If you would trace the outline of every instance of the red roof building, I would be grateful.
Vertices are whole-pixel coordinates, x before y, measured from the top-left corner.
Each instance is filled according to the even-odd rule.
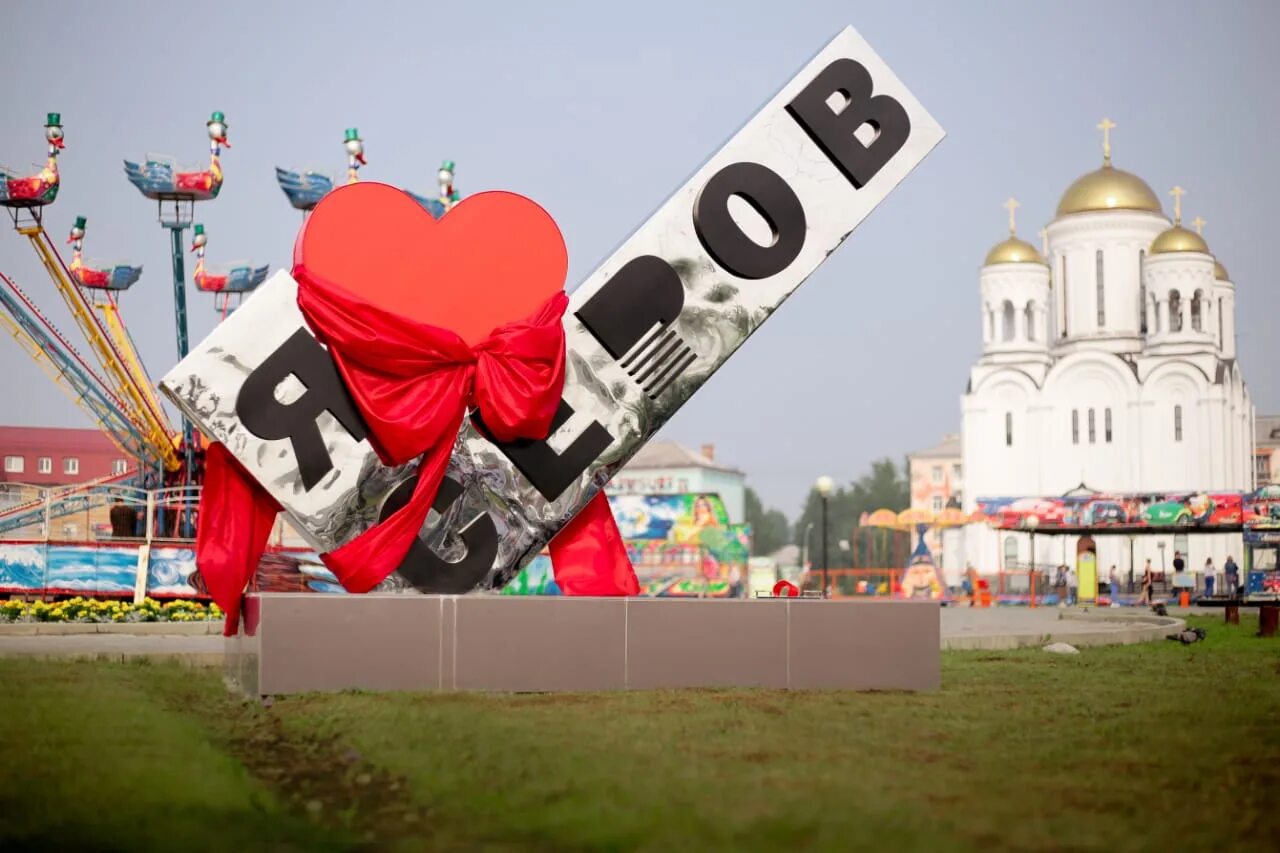
[[[103,432],[94,429],[0,426],[0,455],[3,459],[3,467],[0,471],[0,483],[20,483],[44,486],[75,484],[137,470],[137,461],[127,457]]]

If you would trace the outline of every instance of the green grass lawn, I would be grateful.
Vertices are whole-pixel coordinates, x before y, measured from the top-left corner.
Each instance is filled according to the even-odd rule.
[[[672,849],[796,847],[891,849],[1268,849],[1280,832],[1280,641],[1255,639],[1256,621],[1244,617],[1238,629],[1211,618],[1192,619],[1209,630],[1207,642],[1185,647],[1171,642],[1086,650],[1074,657],[1034,651],[944,653],[942,691],[930,694],[734,690],[544,695],[341,694],[278,698],[269,709],[232,699],[214,673],[166,667],[0,660],[0,849],[352,849],[372,842],[379,850],[451,847]]]

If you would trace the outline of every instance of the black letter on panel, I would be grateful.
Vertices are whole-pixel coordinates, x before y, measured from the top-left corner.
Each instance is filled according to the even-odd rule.
[[[806,218],[802,204],[790,186],[775,172],[758,163],[738,162],[725,167],[715,174],[701,190],[693,206],[693,221],[696,233],[704,249],[724,269],[737,277],[752,280],[767,278],[784,270],[802,250],[806,234]],[[728,199],[736,194],[767,222],[772,232],[770,245],[761,245],[746,235],[729,212]]]
[[[466,555],[456,563],[441,559],[420,538],[415,540],[404,560],[397,569],[400,575],[421,592],[450,594],[470,591],[480,584],[493,565],[499,544],[496,527],[488,513],[482,513],[461,528],[458,534],[466,547]],[[417,483],[416,477],[403,482],[387,497],[379,516],[379,522],[384,521],[408,502]],[[443,514],[463,493],[462,487],[448,476],[441,481],[433,505],[436,512]]]
[[[305,490],[313,488],[333,467],[316,419],[321,412],[328,411],[355,440],[363,440],[367,430],[328,352],[305,330],[299,329],[247,377],[237,396],[235,407],[238,418],[251,433],[265,440],[290,439]],[[298,399],[288,404],[281,403],[275,396],[276,387],[291,374],[307,389]]]
[[[573,441],[563,454],[557,454],[546,441],[522,440],[507,443],[499,442],[488,432],[478,414],[472,416],[475,426],[506,455],[516,467],[547,500],[556,500],[609,446],[614,440],[604,426],[594,421]],[[551,424],[552,435],[575,413],[570,405],[562,399]]]
[[[645,255],[633,259],[620,268],[576,313],[577,317],[615,359],[619,360],[638,343],[656,325],[664,329],[679,316],[684,304],[683,285],[679,276],[666,260],[650,255]]]
[[[860,188],[870,181],[903,146],[910,134],[910,119],[901,104],[888,95],[872,95],[873,81],[868,71],[859,62],[844,57],[828,65],[785,108],[855,187]],[[853,133],[866,123],[877,131],[876,139],[866,146]],[[837,94],[847,102],[840,111],[833,111],[827,100]]]

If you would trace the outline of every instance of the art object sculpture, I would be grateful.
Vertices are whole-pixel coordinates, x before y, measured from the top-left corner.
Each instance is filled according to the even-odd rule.
[[[459,281],[503,288],[498,270],[459,277],[459,271],[513,248],[495,223],[473,230],[497,194],[485,193],[456,203],[435,227],[446,250],[424,265],[419,240],[388,240],[388,233],[415,227],[390,187],[362,184],[334,192],[316,207],[295,248],[293,276],[280,271],[161,382],[172,400],[224,448],[239,479],[254,484],[268,509],[279,507],[333,568],[349,545],[388,526],[422,518],[416,537],[403,538],[358,572],[350,588],[450,592],[498,588],[594,505],[603,485],[770,315],[942,138],[941,129],[851,27],[826,47],[572,294],[562,309],[564,380],[543,439],[490,421],[482,402],[464,421],[447,458],[438,452],[404,461],[422,447],[407,441],[390,453],[385,430],[369,420],[371,399],[357,377],[364,368],[347,335],[325,325],[342,317],[315,311],[316,278],[328,281],[327,295],[392,332],[427,322],[447,304],[498,302],[492,293],[458,288]],[[458,338],[473,343],[499,320],[527,316],[547,296],[530,292],[501,319],[477,310],[469,327],[456,315],[447,328]],[[339,211],[374,194],[387,217],[349,216]],[[737,196],[760,218],[751,234],[743,230],[729,205]],[[289,377],[301,378],[302,392],[280,393]],[[423,511],[422,490],[431,492],[430,514]]]

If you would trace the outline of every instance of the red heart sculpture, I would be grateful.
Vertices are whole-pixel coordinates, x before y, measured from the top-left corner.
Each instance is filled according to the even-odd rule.
[[[299,267],[377,306],[413,320],[453,331],[471,346],[484,339],[498,326],[527,317],[563,288],[567,272],[567,251],[560,231],[547,211],[525,197],[507,192],[485,192],[467,197],[437,221],[408,194],[387,184],[363,182],[339,188],[326,196],[312,211],[300,232],[294,250],[295,276]]]

